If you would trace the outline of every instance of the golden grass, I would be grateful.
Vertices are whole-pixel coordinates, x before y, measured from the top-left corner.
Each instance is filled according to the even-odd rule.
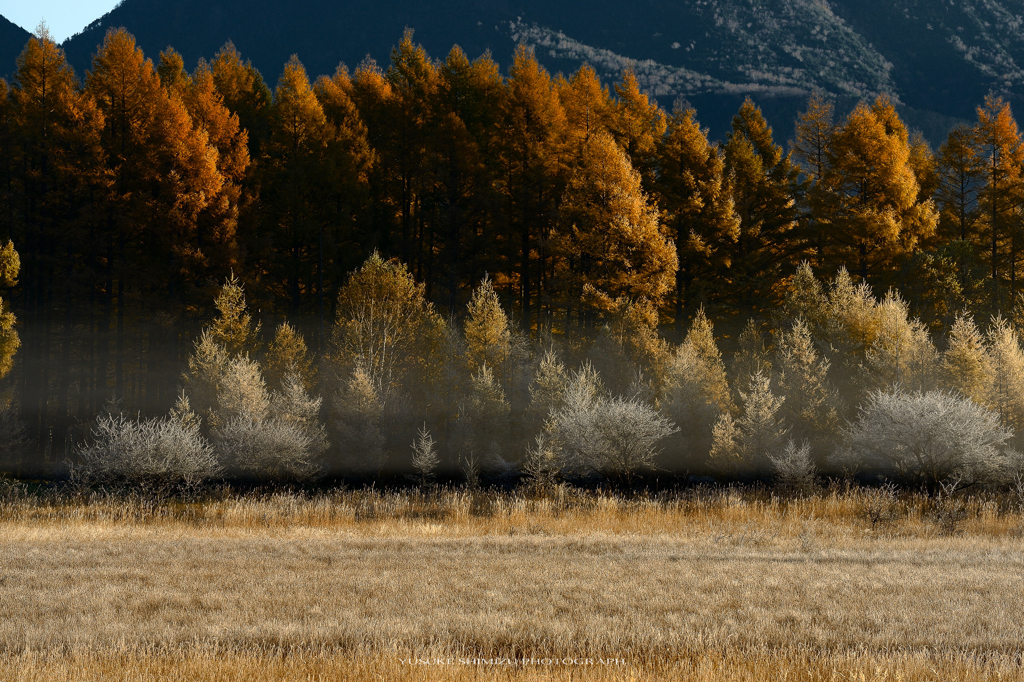
[[[157,504],[115,497],[84,499],[7,494],[0,502],[0,680],[121,679],[586,679],[799,680],[1024,679],[1024,544],[1020,508],[1012,498],[975,497],[951,504],[913,495],[889,502],[881,514],[865,492],[836,490],[788,501],[763,492],[708,491],[633,500],[561,490],[549,498],[447,491],[429,495],[364,491],[319,494],[224,495],[204,502]],[[517,659],[616,658],[626,664],[460,664],[459,659]],[[456,660],[438,665],[402,663],[411,657]]]

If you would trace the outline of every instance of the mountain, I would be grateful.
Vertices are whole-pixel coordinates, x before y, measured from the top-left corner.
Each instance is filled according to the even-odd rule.
[[[752,95],[776,124],[779,138],[791,134],[793,117],[814,87],[837,95],[840,110],[884,91],[894,98],[907,120],[935,141],[957,120],[969,120],[987,92],[994,91],[1016,102],[1024,95],[1024,2],[1013,0],[639,0],[632,3],[592,0],[584,6],[567,0],[342,0],[126,0],[64,44],[75,70],[82,74],[109,26],[126,26],[150,57],[172,44],[191,65],[200,57],[211,57],[230,38],[272,85],[289,55],[297,53],[311,74],[332,73],[341,61],[353,68],[368,55],[386,66],[391,48],[408,26],[432,56],[442,59],[454,43],[474,57],[489,49],[498,63],[506,67],[517,42],[533,46],[540,60],[552,71],[571,72],[586,60],[610,81],[632,63],[643,86],[666,106],[683,97],[697,107],[701,120],[719,137],[744,96]]]
[[[16,70],[16,60],[31,34],[0,15],[0,77],[6,77]]]

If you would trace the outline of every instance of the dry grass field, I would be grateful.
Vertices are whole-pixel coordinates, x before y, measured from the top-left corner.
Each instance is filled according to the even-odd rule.
[[[1024,522],[1018,498],[1007,495],[938,500],[910,494],[894,499],[876,491],[834,489],[791,500],[764,491],[700,490],[631,499],[561,489],[541,498],[507,493],[342,491],[318,494],[218,494],[197,503],[159,503],[115,496],[30,495],[9,486],[0,491],[0,680],[528,680],[1024,680]]]

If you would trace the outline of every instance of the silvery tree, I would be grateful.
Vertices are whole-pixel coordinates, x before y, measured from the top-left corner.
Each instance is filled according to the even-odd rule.
[[[1002,425],[997,413],[955,393],[938,390],[908,393],[898,388],[872,391],[860,409],[858,419],[843,432],[843,443],[834,456],[834,463],[865,471],[873,471],[921,481],[933,489],[952,478],[966,485],[982,482],[998,482],[1009,475],[1010,462],[1005,444],[1014,434]]]
[[[679,431],[669,420],[638,398],[606,397],[603,393],[599,377],[588,363],[572,374],[563,395],[560,407],[552,411],[546,430],[550,437],[557,456],[558,468],[565,473],[584,473],[599,471],[613,477],[627,480],[639,471],[653,466],[659,441]],[[538,451],[544,447],[538,441]]]

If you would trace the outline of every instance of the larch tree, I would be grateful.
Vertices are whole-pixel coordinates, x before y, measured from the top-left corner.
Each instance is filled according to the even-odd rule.
[[[962,312],[957,317],[949,333],[946,350],[942,354],[942,370],[946,387],[959,393],[982,405],[987,404],[994,376],[984,337],[969,314]]]
[[[619,145],[628,156],[633,167],[640,173],[645,191],[653,193],[656,180],[656,157],[659,144],[667,130],[667,118],[664,111],[646,94],[641,91],[632,67],[623,72],[622,82],[614,87],[617,98],[615,109],[609,128]]]
[[[570,152],[575,157],[579,158],[593,136],[608,133],[613,120],[615,106],[607,86],[602,84],[594,69],[588,64],[584,64],[567,80],[560,76],[556,78],[555,84],[559,99],[564,109],[567,126],[566,130]]]
[[[62,51],[42,26],[37,35],[30,38],[18,59],[5,122],[9,143],[4,187],[0,192],[7,198],[8,218],[5,235],[19,244],[22,262],[20,300],[27,352],[39,358],[38,375],[20,380],[22,404],[38,416],[47,414],[49,376],[57,375],[57,421],[63,428],[69,416],[72,377],[71,350],[76,341],[82,290],[92,287],[98,268],[95,243],[103,197],[108,179],[105,172],[101,142],[104,118],[92,97],[83,92]],[[79,382],[93,408],[107,395],[105,382],[96,396],[91,367],[80,372]],[[54,369],[47,347],[60,344],[60,363]],[[36,419],[31,436],[38,437],[44,424]]]
[[[274,338],[268,347],[263,361],[264,373],[268,384],[272,389],[277,390],[282,387],[289,373],[294,373],[301,379],[304,390],[311,391],[316,386],[318,379],[317,367],[309,351],[304,338],[298,330],[285,320],[276,329]]]
[[[508,270],[514,274],[524,329],[532,329],[534,304],[540,307],[550,275],[546,245],[557,224],[557,207],[564,188],[564,171],[561,157],[567,123],[565,112],[549,76],[530,49],[521,45],[514,55],[501,104],[499,122],[495,133],[498,146],[497,189],[507,225],[508,240],[505,244],[505,256],[510,262]]]
[[[485,364],[495,373],[500,384],[505,384],[509,375],[513,349],[513,332],[490,279],[485,276],[475,290],[467,308],[468,314],[463,324],[466,343],[466,358],[470,367],[475,369]]]
[[[827,172],[823,178],[824,196],[816,220],[828,222],[829,241],[839,250],[834,256],[840,261],[856,267],[856,271],[865,281],[872,274],[888,275],[897,256],[910,251],[934,233],[937,216],[932,200],[921,201],[916,171],[911,161],[911,148],[909,135],[889,99],[882,95],[872,104],[860,103],[836,131],[828,152]]]
[[[735,410],[721,353],[715,340],[713,327],[701,308],[695,318],[683,342],[675,351],[667,369],[662,406],[665,415],[682,429],[672,448],[683,456],[686,464],[700,464],[707,455],[711,446],[712,426],[719,415]]]
[[[316,289],[320,229],[324,218],[324,199],[328,191],[329,175],[323,172],[330,132],[324,111],[311,86],[305,69],[294,55],[286,65],[277,85],[270,118],[270,129],[260,166],[262,174],[261,191],[264,225],[278,236],[263,257],[272,276],[265,285],[287,302],[289,313],[293,315],[303,312],[310,293]]]
[[[937,377],[939,357],[926,328],[918,319],[909,319],[908,304],[896,293],[891,290],[875,308],[876,323],[874,336],[865,351],[864,381],[868,387],[880,389],[898,386],[907,391],[927,391],[934,387]]]
[[[799,114],[796,123],[796,135],[792,145],[792,154],[809,183],[804,199],[806,235],[808,244],[814,251],[816,264],[820,267],[825,264],[825,251],[827,247],[827,224],[816,219],[822,212],[821,206],[826,197],[824,180],[829,162],[829,153],[837,127],[834,121],[834,102],[824,91],[816,90],[809,97],[807,110]]]
[[[749,378],[748,390],[739,392],[742,406],[739,418],[735,420],[730,412],[723,413],[713,425],[710,458],[715,467],[728,473],[742,473],[764,475],[772,470],[772,458],[782,450],[789,428],[780,414],[780,410],[786,399],[772,393],[769,376],[758,373]]]
[[[773,140],[772,130],[753,101],[747,98],[734,118],[725,148],[725,171],[731,176],[735,210],[739,218],[739,231],[729,272],[733,302],[743,309],[767,307],[776,304],[781,293],[773,288],[785,277],[785,264],[792,260],[793,234],[797,227],[797,201],[804,188],[798,179],[799,169]]]
[[[562,223],[552,248],[556,256],[556,279],[562,304],[571,312],[581,313],[584,322],[594,310],[609,311],[618,297],[645,298],[658,306],[671,290],[677,267],[677,257],[671,241],[662,229],[656,208],[642,190],[640,176],[630,165],[628,159],[608,133],[594,134],[583,150],[581,161],[569,182],[561,206]]]
[[[780,415],[792,429],[791,436],[798,442],[808,441],[821,462],[829,453],[840,428],[841,404],[838,393],[832,385],[829,376],[830,362],[820,355],[816,348],[807,324],[801,319],[797,319],[788,330],[784,330],[779,338],[775,358],[773,379],[779,395],[785,400],[780,409]]]
[[[1016,287],[1016,264],[1019,245],[1020,223],[1018,213],[1024,197],[1022,193],[1022,167],[1024,163],[1024,146],[1008,102],[990,95],[977,110],[978,120],[974,129],[975,152],[984,169],[984,183],[979,195],[979,206],[988,240],[993,302],[995,309],[1008,302],[1012,302]],[[1001,294],[1001,279],[1006,280],[1010,289],[1008,297]]]
[[[228,41],[216,54],[210,66],[217,89],[229,111],[238,116],[241,129],[247,132],[250,158],[257,159],[261,157],[261,146],[268,133],[269,127],[269,119],[273,96],[271,91],[256,68],[248,61],[243,62],[240,54],[232,42]]]
[[[980,216],[978,201],[985,169],[975,147],[975,131],[964,125],[958,125],[951,130],[939,150],[937,171],[939,175],[939,184],[937,198],[940,209],[940,226],[945,234],[965,241],[975,238],[975,228]]]
[[[662,214],[662,221],[674,243],[678,264],[675,280],[673,308],[677,338],[682,339],[684,327],[684,312],[693,299],[712,294],[720,272],[731,264],[729,247],[739,237],[739,219],[735,211],[731,186],[725,173],[723,155],[716,146],[709,144],[706,131],[700,128],[693,109],[676,109],[668,120],[666,134],[660,141],[657,156],[658,178],[655,197]]]

